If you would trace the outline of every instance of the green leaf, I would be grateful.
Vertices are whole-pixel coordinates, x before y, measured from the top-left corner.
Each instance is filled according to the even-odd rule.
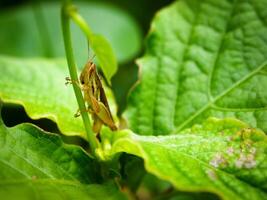
[[[22,179],[61,179],[85,183],[94,183],[101,180],[98,168],[99,167],[94,160],[87,155],[81,148],[73,145],[67,145],[63,143],[59,136],[46,132],[30,124],[21,124],[11,128],[7,128],[0,118],[0,173],[1,181],[6,181]]]
[[[126,199],[114,185],[105,185],[87,184],[99,182],[102,180],[99,170],[100,166],[79,147],[72,145],[67,145],[63,143],[59,136],[46,132],[30,124],[22,124],[8,129],[3,123],[0,116],[0,196],[5,199],[9,200],[22,199],[97,199]],[[0,111],[1,109],[1,101],[0,103]]]
[[[95,185],[97,184],[84,185],[77,183],[69,181],[55,180],[34,180],[30,181],[20,181],[0,182],[0,196],[7,200],[18,200],[16,199],[25,200],[38,199],[51,200],[49,199],[58,200],[72,199],[87,200],[101,200],[105,199],[112,200],[116,200],[127,199],[124,195],[118,191],[114,185]]]
[[[146,170],[159,178],[171,182],[175,188],[183,191],[200,192],[211,192],[216,194],[223,199],[248,200],[260,200],[267,199],[267,137],[262,131],[251,128],[244,123],[235,119],[225,119],[223,120],[211,118],[202,125],[196,125],[191,128],[172,136],[141,136],[133,134],[131,131],[126,130],[118,132],[113,136],[112,153],[125,152],[139,156],[144,159]]]
[[[2,74],[0,81],[0,98],[6,103],[13,103],[22,105],[25,109],[28,115],[33,119],[46,118],[50,119],[57,123],[58,126],[62,133],[66,135],[77,135],[86,139],[86,135],[81,117],[75,118],[74,115],[77,111],[78,107],[74,94],[72,86],[65,86],[65,77],[69,76],[66,63],[61,60],[45,59],[20,59],[9,57],[0,56],[0,74]],[[116,105],[111,91],[104,88],[111,107],[112,113],[116,113]]]
[[[159,12],[154,19],[147,40],[147,48],[145,56],[138,61],[141,70],[140,77],[140,83],[132,93],[129,99],[129,104],[126,114],[130,129],[139,134],[153,135],[177,133],[185,128],[201,122],[211,116],[222,118],[227,117],[234,117],[246,122],[252,126],[267,131],[267,36],[267,14],[266,10],[267,0],[230,1],[226,0],[219,1],[215,0],[180,0]]]
[[[9,55],[30,57],[35,56],[42,56],[63,57],[65,54],[60,21],[60,2],[47,2],[45,3],[30,5],[14,8],[11,10],[1,10],[0,19],[0,54],[9,54]],[[135,20],[126,12],[118,8],[111,5],[99,2],[82,2],[74,2],[78,9],[79,13],[84,17],[91,27],[93,32],[105,36],[111,44],[117,57],[119,62],[122,63],[126,62],[133,58],[141,50],[141,37],[142,39],[140,28]],[[85,63],[88,57],[87,42],[86,38],[76,25],[73,24],[72,29],[73,42],[74,50],[78,65],[82,67]]]
[[[111,85],[111,80],[112,76],[116,73],[118,67],[116,58],[110,45],[106,39],[100,35],[92,35],[91,42],[92,48],[94,51],[96,55],[100,66],[109,84]]]

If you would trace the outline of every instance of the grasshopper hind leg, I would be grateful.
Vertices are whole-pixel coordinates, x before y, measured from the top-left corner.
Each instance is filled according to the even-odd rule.
[[[93,127],[92,127],[94,134],[95,132],[98,136],[100,132],[102,127],[103,123],[96,115],[93,115],[94,122],[93,123]]]

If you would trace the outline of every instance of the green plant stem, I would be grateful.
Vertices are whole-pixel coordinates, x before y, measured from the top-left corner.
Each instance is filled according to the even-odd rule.
[[[68,65],[69,71],[71,79],[75,82],[78,82],[77,70],[76,67],[71,40],[70,23],[70,21],[68,9],[70,4],[67,2],[63,5],[61,13],[62,28],[65,47],[65,49]],[[84,101],[83,96],[79,87],[75,84],[73,84],[73,87],[78,104],[80,110],[84,125],[87,135],[88,140],[92,152],[94,156],[95,154],[95,150],[99,147],[99,143],[95,135],[92,131],[92,130],[89,117],[87,112],[81,112],[85,110],[87,110],[86,109]]]

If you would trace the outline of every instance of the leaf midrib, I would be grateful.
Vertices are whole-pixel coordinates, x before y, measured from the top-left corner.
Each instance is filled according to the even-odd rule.
[[[195,28],[197,24],[197,20],[200,13],[201,8],[203,4],[200,4],[200,8],[198,9],[198,13],[195,14],[193,23],[192,24],[190,32],[188,39],[185,44],[186,46],[183,54],[181,67],[180,68],[178,71],[177,76],[176,76],[178,80],[180,80],[180,75],[182,70],[184,66],[185,60],[185,58],[188,53],[190,44],[191,44],[192,37],[195,30]],[[178,81],[177,85],[176,94],[174,109],[174,115],[173,124],[175,124],[175,119],[177,111],[177,109],[176,109],[178,104],[179,94],[181,89],[179,81]]]
[[[30,182],[34,181],[36,183],[46,184],[49,183],[53,184],[54,183],[70,186],[74,186],[79,187],[77,186],[82,186],[84,185],[76,181],[73,181],[61,179],[53,179],[45,178],[41,178],[39,179],[34,180],[24,179],[19,179],[13,180],[15,179],[9,180],[2,180],[0,181],[0,185],[6,185],[11,184],[9,185],[21,184]],[[89,184],[92,185],[97,185],[95,184]]]
[[[30,178],[30,176],[22,171],[18,168],[13,165],[9,165],[11,164],[9,163],[4,160],[0,159],[0,163],[1,162],[5,165],[13,169],[18,172],[20,172],[18,173],[28,178]]]
[[[214,97],[211,94],[211,83],[214,71],[219,58],[219,53],[224,43],[225,36],[228,31],[229,26],[229,22],[230,20],[233,16],[235,8],[237,4],[236,5],[237,0],[236,2],[235,0],[230,13],[229,16],[229,18],[226,24],[225,30],[222,32],[221,41],[219,47],[216,54],[215,53],[215,58],[214,63],[208,77],[208,84],[207,89],[208,87],[207,93],[209,102],[214,101]],[[196,21],[200,12],[198,12],[194,19],[194,24],[193,22],[192,27],[187,45],[185,52],[183,56],[183,60],[184,62],[184,58],[188,50],[188,46],[189,46],[191,42],[190,41],[193,33],[197,24]],[[180,87],[178,87],[178,91],[176,95],[175,108],[174,115],[176,118],[176,114],[177,110],[176,109],[178,101],[178,98]],[[184,122],[177,128],[175,132],[181,130],[180,126],[184,127],[183,126]],[[183,64],[181,68],[180,70],[182,70],[183,66]],[[175,117],[174,119],[174,125],[175,123]],[[180,80],[180,79],[178,76],[178,80]],[[203,4],[199,5],[202,6]],[[197,111],[197,112],[195,114],[199,112]],[[200,11],[200,8],[199,9]]]

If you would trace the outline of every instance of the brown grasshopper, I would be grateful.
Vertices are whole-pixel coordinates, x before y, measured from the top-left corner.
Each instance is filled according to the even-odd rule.
[[[87,103],[87,110],[91,115],[93,119],[94,123],[93,124],[93,131],[98,134],[100,132],[102,125],[103,124],[107,126],[112,130],[117,130],[117,128],[112,117],[108,102],[106,97],[105,92],[103,87],[99,76],[97,72],[96,66],[93,62],[89,61],[88,61],[82,71],[79,78],[80,82],[81,83],[77,83],[83,92],[85,102]],[[66,84],[70,83],[74,83],[73,82],[70,78],[66,78]],[[74,115],[79,117],[79,110],[78,113]]]

